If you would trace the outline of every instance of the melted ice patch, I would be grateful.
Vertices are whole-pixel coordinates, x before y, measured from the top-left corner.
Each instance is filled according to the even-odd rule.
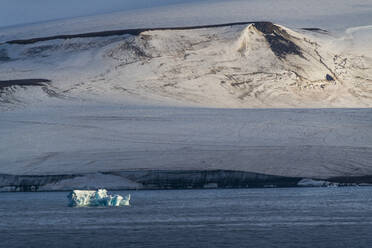
[[[69,200],[69,206],[74,207],[97,206],[116,206],[114,207],[123,206],[130,206],[130,194],[124,197],[119,195],[111,195],[107,194],[107,190],[103,189],[98,189],[97,191],[93,190],[73,190],[67,197]]]

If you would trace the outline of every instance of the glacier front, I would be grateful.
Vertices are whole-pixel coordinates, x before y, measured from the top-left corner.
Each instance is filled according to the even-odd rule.
[[[98,189],[97,191],[93,190],[73,190],[67,197],[69,200],[69,206],[74,207],[97,206],[116,206],[114,207],[123,206],[130,206],[130,194],[124,197],[119,195],[111,195],[107,194],[107,189]]]

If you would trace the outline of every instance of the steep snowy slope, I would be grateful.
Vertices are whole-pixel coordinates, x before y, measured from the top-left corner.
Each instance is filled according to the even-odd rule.
[[[0,84],[4,85],[13,82],[15,86],[19,80],[39,78],[52,81],[40,88],[29,90],[16,90],[17,87],[1,87],[1,103],[8,103],[42,101],[48,97],[91,99],[106,101],[125,102],[129,101],[216,107],[372,107],[372,60],[368,52],[362,55],[354,53],[349,49],[347,53],[342,52],[336,38],[332,38],[327,32],[314,32],[307,31],[295,32],[287,28],[267,22],[259,22],[245,25],[229,25],[217,27],[181,29],[135,30],[40,38],[28,40],[11,41],[0,45],[0,73],[3,80]]]

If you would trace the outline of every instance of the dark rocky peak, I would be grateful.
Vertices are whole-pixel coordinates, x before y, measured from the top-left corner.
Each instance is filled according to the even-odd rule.
[[[254,27],[261,32],[265,34],[273,34],[275,29],[278,29],[278,27],[272,23],[270,22],[257,22],[253,24]]]
[[[256,29],[262,33],[267,41],[270,45],[271,49],[278,58],[283,59],[289,54],[297,55],[304,58],[301,48],[292,41],[296,38],[293,37],[286,31],[282,28],[270,22],[257,22],[253,24]]]

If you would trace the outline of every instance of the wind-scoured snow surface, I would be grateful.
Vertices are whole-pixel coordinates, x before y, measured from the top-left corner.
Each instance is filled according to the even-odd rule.
[[[20,175],[59,175],[117,171],[150,170],[234,170],[276,175],[312,178],[325,178],[339,176],[355,176],[372,175],[372,124],[372,109],[366,109],[269,109],[265,110],[188,108],[121,106],[103,105],[97,106],[81,103],[61,106],[57,105],[30,107],[1,113],[0,128],[1,173]],[[79,183],[87,186],[92,185],[85,182],[88,178]],[[115,177],[105,181],[118,181]]]
[[[368,1],[339,1],[336,6],[333,1],[321,1],[322,5],[287,0],[283,1],[217,1],[209,4],[183,5],[183,9],[168,7],[59,21],[28,26],[1,29],[0,62],[0,174],[23,175],[77,175],[45,186],[44,190],[67,189],[83,183],[87,188],[110,184],[112,188],[128,187],[141,188],[140,184],[112,174],[94,174],[127,171],[180,171],[227,170],[295,177],[324,179],[335,177],[372,175],[372,55],[370,39],[372,35],[370,8]],[[106,33],[87,34],[85,33],[132,28],[172,27],[256,20],[269,20],[274,22],[255,22],[237,25],[187,29],[153,29],[111,36]],[[49,35],[62,35],[55,39]]]
[[[372,29],[368,28],[348,30],[347,35],[341,40],[331,37],[329,33],[322,31],[294,31],[283,26],[266,22],[257,22],[250,24],[175,30],[128,31],[129,34],[113,35],[104,33],[84,34],[67,39],[63,36],[25,40],[15,40],[0,46],[2,52],[0,73],[6,81],[0,81],[0,85],[19,80],[33,80],[41,78],[50,83],[28,90],[18,90],[17,85],[1,88],[0,101],[5,108],[19,101],[27,104],[37,101],[47,101],[51,97],[65,99],[91,100],[118,103],[137,103],[210,107],[248,108],[297,107],[305,108],[318,107],[372,107],[372,59],[370,50],[372,46],[367,41]],[[363,47],[357,42],[365,44],[363,51],[356,49]]]

